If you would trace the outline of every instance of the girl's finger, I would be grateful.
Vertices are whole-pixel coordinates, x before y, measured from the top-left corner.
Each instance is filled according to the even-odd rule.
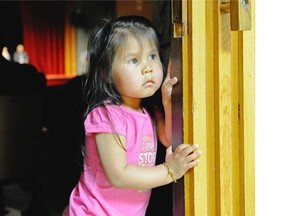
[[[186,160],[187,162],[191,162],[195,160],[200,157],[200,155],[203,153],[200,151],[196,151],[198,152],[194,152],[194,153],[187,156]]]
[[[192,162],[188,163],[187,164],[188,169],[190,169],[194,167],[199,164],[200,160],[196,159],[198,160],[193,160]]]
[[[190,148],[190,145],[188,144],[179,144],[181,145],[177,146],[174,152],[176,153],[180,153],[185,149]]]
[[[197,144],[193,144],[195,145],[188,145],[188,147],[183,149],[181,153],[181,155],[185,156],[185,157],[189,155],[195,154],[197,155],[202,153],[201,151],[197,152],[196,151],[199,147],[199,145]]]
[[[199,144],[194,144],[192,145],[191,146],[192,150],[194,151],[198,149],[199,148]]]
[[[167,148],[166,149],[166,155],[169,155],[173,153],[172,150],[172,145]]]
[[[178,81],[177,77],[172,77],[174,78],[170,79],[170,83],[172,86],[176,84]]]

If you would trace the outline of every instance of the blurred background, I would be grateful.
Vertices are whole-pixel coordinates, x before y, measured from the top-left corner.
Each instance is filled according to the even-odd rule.
[[[68,201],[70,193],[78,180],[81,168],[79,160],[80,144],[83,140],[82,116],[83,110],[83,102],[81,89],[87,64],[86,48],[89,35],[98,20],[104,17],[110,17],[134,14],[144,16],[152,20],[161,34],[165,36],[163,44],[166,48],[170,46],[170,1],[135,0],[131,1],[121,0],[108,1],[100,0],[93,1],[0,1],[0,38],[2,54],[0,65],[0,215],[17,216],[46,216],[60,216]],[[164,216],[172,215],[172,187],[168,186],[154,189],[147,215]],[[164,161],[165,149],[159,145],[157,164]],[[164,35],[165,29],[169,33]]]

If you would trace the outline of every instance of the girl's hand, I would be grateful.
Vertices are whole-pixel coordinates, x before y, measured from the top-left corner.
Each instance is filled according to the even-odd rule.
[[[166,102],[171,102],[171,98],[173,86],[178,82],[178,79],[176,77],[170,78],[171,72],[171,64],[169,60],[167,75],[163,83],[161,88],[162,94],[162,100],[163,104],[168,103]]]
[[[166,158],[165,162],[168,163],[172,170],[174,174],[176,179],[178,179],[182,177],[188,170],[198,165],[199,161],[198,159],[202,152],[198,150],[200,145],[196,144],[192,145],[188,144],[181,144],[176,148],[174,152],[172,152],[172,146],[168,147],[166,151]]]

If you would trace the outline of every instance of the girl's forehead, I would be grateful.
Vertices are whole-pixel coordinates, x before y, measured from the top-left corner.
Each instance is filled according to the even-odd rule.
[[[156,44],[154,40],[148,37],[137,35],[137,36],[129,34],[130,35],[127,35],[125,42],[122,44],[119,45],[125,50],[127,49],[131,50],[139,50],[143,51],[143,49],[156,49]]]

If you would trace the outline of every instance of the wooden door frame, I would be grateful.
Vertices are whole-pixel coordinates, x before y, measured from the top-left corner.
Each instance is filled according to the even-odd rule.
[[[173,151],[179,144],[183,143],[183,100],[183,73],[182,62],[183,64],[182,57],[182,37],[172,37],[171,42],[171,77],[177,76],[178,80],[177,85],[173,88],[173,92],[172,99],[173,100],[172,107],[172,125],[173,137],[172,135]],[[184,211],[185,208],[184,203],[185,203],[184,196],[184,178],[180,178],[173,186],[173,215],[181,216],[185,214]],[[173,27],[171,35],[174,36],[174,32],[175,24],[182,24],[182,0],[171,0],[172,19],[172,23]]]
[[[171,56],[172,76],[177,76],[178,84],[174,87],[172,97],[172,125],[173,133],[172,140],[174,149],[183,142],[194,143],[199,143],[203,152],[200,165],[193,169],[173,186],[173,215],[177,216],[192,215],[223,215],[227,214],[248,215],[254,215],[255,211],[254,179],[255,171],[254,163],[255,101],[255,62],[255,49],[254,44],[255,38],[255,7],[254,0],[250,0],[251,11],[250,15],[252,27],[249,31],[241,30],[229,32],[229,25],[232,21],[229,14],[221,14],[221,1],[183,0],[172,0],[172,23]]]

